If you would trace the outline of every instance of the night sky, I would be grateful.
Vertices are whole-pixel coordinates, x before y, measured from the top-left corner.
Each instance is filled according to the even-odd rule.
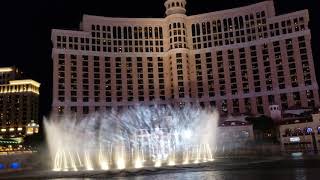
[[[47,116],[50,111],[52,100],[51,96],[52,92],[52,86],[51,29],[70,29],[77,30],[83,14],[114,17],[156,17],[154,18],[164,17],[165,10],[163,4],[165,0],[89,0],[85,1],[75,0],[9,0],[11,1],[2,2],[0,10],[1,24],[0,32],[1,32],[0,66],[16,66],[23,70],[27,77],[41,82],[40,103],[40,116]],[[309,9],[310,13],[312,34],[313,38],[313,50],[316,68],[319,82],[320,78],[319,61],[320,29],[320,7],[317,0],[275,0],[276,12],[280,14],[297,11],[295,10]],[[260,2],[260,0],[187,0],[187,14],[189,15],[209,12],[242,6]]]

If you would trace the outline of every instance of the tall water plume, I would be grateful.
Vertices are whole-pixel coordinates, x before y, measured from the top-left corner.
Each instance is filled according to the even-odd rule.
[[[168,166],[206,162],[214,159],[215,136],[219,114],[214,110],[205,110],[195,107],[186,107],[182,109],[170,107],[145,107],[141,106],[120,113],[115,111],[95,113],[80,119],[71,115],[55,119],[53,118],[45,121],[45,129],[50,152],[52,159],[53,169],[57,171],[100,170],[135,168]]]

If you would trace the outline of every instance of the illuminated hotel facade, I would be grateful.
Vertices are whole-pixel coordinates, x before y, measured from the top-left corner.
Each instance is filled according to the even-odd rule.
[[[4,67],[0,69],[0,138],[22,137],[36,133],[38,133],[39,128],[38,121],[39,95],[39,90],[40,84],[34,80],[28,79],[22,79],[21,72],[17,68],[13,67]]]
[[[81,115],[96,111],[101,111],[113,108],[126,108],[137,105],[152,105],[156,104],[165,105],[169,104],[179,106],[197,103],[204,107],[215,107],[223,114],[237,114],[248,113],[256,115],[269,113],[269,105],[279,105],[283,110],[294,106],[307,107],[314,107],[319,106],[319,97],[311,46],[311,34],[308,26],[309,18],[308,11],[304,10],[277,16],[275,12],[273,1],[267,1],[244,7],[190,16],[186,15],[186,0],[167,0],[164,4],[166,8],[166,18],[115,18],[84,15],[79,31],[52,29],[53,89],[53,101],[52,108],[53,112],[62,114],[73,112]]]

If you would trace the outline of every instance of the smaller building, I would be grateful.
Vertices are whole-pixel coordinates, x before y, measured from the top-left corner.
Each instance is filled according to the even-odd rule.
[[[22,79],[21,72],[17,68],[13,67],[6,67],[4,68],[0,68],[0,138],[11,138],[22,137],[33,134],[38,132],[38,123],[39,93],[40,83],[30,79]]]
[[[319,110],[314,112],[310,112],[310,110],[304,109],[299,109],[301,110],[295,109],[297,110],[292,110],[285,112],[284,117],[280,124],[279,128],[280,134],[281,148],[282,152],[289,153],[299,152],[308,153],[317,153],[320,149],[320,115]]]

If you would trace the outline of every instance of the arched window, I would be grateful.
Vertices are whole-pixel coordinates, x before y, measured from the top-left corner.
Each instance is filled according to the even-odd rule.
[[[238,17],[235,17],[234,20],[235,29],[239,29],[239,26]]]
[[[202,23],[202,34],[205,35],[207,34],[206,29],[206,23]]]
[[[222,30],[221,21],[219,19],[217,22],[218,32],[222,32]]]
[[[155,31],[154,29],[155,33],[155,38],[158,39],[159,38],[158,27],[155,27]]]
[[[121,27],[119,25],[117,31],[118,29],[118,39],[121,39],[122,38]]]
[[[95,30],[95,25],[91,25],[91,29],[94,30]]]
[[[138,39],[138,28],[136,27],[134,27],[134,38],[137,39]]]
[[[159,27],[159,31],[160,39],[164,38],[163,37],[163,34],[162,27]]]
[[[128,27],[128,31],[129,39],[132,39],[132,28],[130,27]]]
[[[195,24],[192,24],[192,36],[195,36]]]
[[[181,24],[179,23],[177,23],[178,28],[181,28]]]
[[[198,35],[199,37],[200,33],[200,25],[198,24],[196,24],[196,35]]]
[[[224,31],[228,31],[228,24],[227,19],[224,19],[223,22]]]
[[[97,25],[97,29],[95,30],[100,30],[100,25]]]
[[[211,34],[211,26],[210,22],[207,22],[207,34]]]
[[[318,134],[320,134],[320,127],[318,127]]]
[[[143,32],[143,28],[141,27],[138,28],[139,35],[139,39],[142,39]]]
[[[241,15],[239,18],[240,29],[243,29],[244,28],[244,24],[243,17]]]
[[[179,2],[176,2],[176,6],[179,7]]]
[[[128,36],[127,27],[124,27],[123,30],[124,35],[124,39],[128,39]]]
[[[232,19],[230,18],[228,18],[228,24],[229,28],[232,28],[233,26]]]
[[[148,27],[145,27],[144,30],[144,35],[147,40],[148,38]]]
[[[173,23],[173,27],[174,29],[177,28],[177,24],[175,23]]]
[[[172,6],[173,7],[175,7],[175,3],[173,1]]]

